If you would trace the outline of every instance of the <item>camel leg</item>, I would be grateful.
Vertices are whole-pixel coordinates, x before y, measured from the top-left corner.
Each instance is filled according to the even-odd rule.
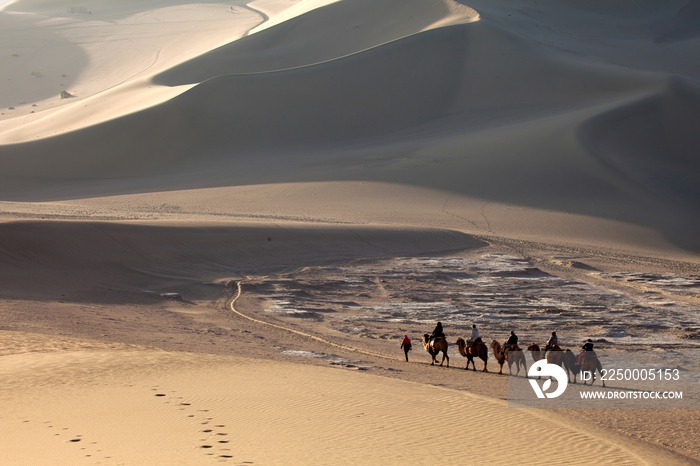
[[[484,360],[484,367],[483,372],[488,372],[487,367],[487,360]]]

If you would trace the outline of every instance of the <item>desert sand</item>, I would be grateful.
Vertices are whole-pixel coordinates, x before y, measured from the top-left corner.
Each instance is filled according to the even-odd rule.
[[[699,464],[700,406],[682,409],[518,409],[508,406],[508,378],[491,358],[488,372],[464,372],[465,361],[451,345],[449,368],[432,366],[418,339],[441,319],[452,344],[477,322],[485,339],[502,340],[515,327],[524,342],[543,342],[556,329],[564,346],[575,350],[589,336],[609,356],[649,349],[648,363],[672,364],[697,383],[700,378],[700,189],[700,9],[694,0],[651,1],[407,0],[106,1],[0,0],[0,416],[0,463],[9,465],[402,464],[438,460],[471,464]],[[404,332],[415,342],[407,363],[398,345]]]

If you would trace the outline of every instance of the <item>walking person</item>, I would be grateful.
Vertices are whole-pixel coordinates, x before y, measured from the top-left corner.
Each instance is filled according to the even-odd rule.
[[[403,337],[400,347],[402,348],[405,354],[405,358],[407,362],[409,361],[408,357],[408,353],[412,348],[411,340],[409,338],[406,334]]]

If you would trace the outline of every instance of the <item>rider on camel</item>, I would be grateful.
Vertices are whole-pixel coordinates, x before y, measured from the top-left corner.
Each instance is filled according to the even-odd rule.
[[[481,338],[478,330],[475,324],[473,324],[468,346],[470,346],[477,342],[477,340],[481,342]]]
[[[576,362],[577,365],[581,365],[585,356],[587,352],[593,352],[593,349],[594,345],[591,339],[590,338],[585,341],[583,347],[582,345],[582,350],[578,356]]]
[[[558,346],[558,338],[555,331],[553,331],[550,338],[549,338],[544,349],[543,358],[546,358],[546,353],[550,350],[556,345]]]
[[[437,324],[430,337],[430,345],[432,349],[433,343],[438,337],[445,339],[446,339],[441,322],[437,322]]]
[[[516,334],[511,329],[510,336],[504,345],[503,352],[501,353],[505,356],[507,351],[510,350],[511,347],[516,346],[518,342],[518,338]]]

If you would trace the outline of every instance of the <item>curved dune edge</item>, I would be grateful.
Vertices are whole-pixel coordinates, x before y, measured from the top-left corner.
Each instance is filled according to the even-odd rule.
[[[47,113],[39,119],[30,120],[26,117],[19,117],[12,126],[12,122],[5,124],[11,128],[1,132],[0,143],[18,143],[51,137],[96,125],[117,118],[136,113],[155,106],[191,89],[194,85],[188,85],[173,87],[153,85],[148,78],[132,81],[81,100],[75,105],[61,107]],[[26,119],[26,123],[21,122]]]
[[[48,138],[97,125],[162,104],[194,87],[198,83],[176,86],[164,86],[153,83],[153,77],[195,57],[186,58],[187,53],[177,60],[165,53],[173,48],[159,44],[157,37],[162,33],[147,41],[141,39],[140,48],[158,48],[153,61],[145,69],[137,69],[132,77],[115,85],[107,84],[118,67],[114,63],[110,63],[111,71],[89,79],[91,88],[100,89],[99,81],[104,81],[103,89],[71,102],[62,99],[57,108],[44,108],[38,113],[28,113],[9,119],[0,120],[0,144],[13,144]],[[338,0],[306,0],[293,4],[272,0],[259,0],[248,4],[245,8],[260,17],[259,25],[251,27],[250,19],[244,18],[227,32],[230,37],[229,44],[251,34],[255,34],[335,2]],[[432,29],[477,21],[480,17],[475,10],[448,0],[431,0],[435,10],[441,8],[445,10],[444,16],[431,24],[393,39],[397,40]],[[119,49],[113,55],[115,61],[122,59],[121,68],[132,67],[123,53],[119,55]],[[199,54],[203,55],[221,46],[212,47],[208,40],[202,43]],[[151,27],[156,31],[164,28],[155,24]],[[369,48],[379,47],[385,43],[381,41]],[[189,19],[185,12],[182,19],[185,24]],[[206,79],[211,79],[221,76],[215,73]],[[352,53],[360,53],[368,49],[362,48]],[[100,33],[96,32],[94,40],[98,40]],[[197,28],[202,28],[206,25],[197,24]],[[343,58],[346,54],[331,59]],[[109,29],[103,34],[110,34]],[[156,9],[150,13],[158,13]],[[189,31],[183,30],[184,35]]]
[[[22,96],[29,100],[12,113],[18,116],[0,118],[0,132],[3,143],[24,142],[53,136],[92,126],[158,105],[183,92],[193,86],[157,86],[150,81],[153,76],[173,66],[245,36],[250,30],[268,19],[267,15],[253,8],[222,3],[171,5],[166,2],[150,4],[151,9],[145,10],[127,6],[117,14],[100,2],[90,5],[96,12],[92,21],[78,15],[76,20],[61,13],[65,6],[47,2],[44,9],[31,5],[27,6],[27,17],[36,17],[38,22],[34,25],[37,43],[41,44],[45,35],[53,33],[65,41],[64,48],[70,47],[82,51],[87,61],[81,70],[77,63],[65,62],[60,65],[63,70],[79,69],[78,76],[65,90],[75,97],[68,99],[53,98],[37,100]],[[271,0],[258,0],[272,16],[290,9],[290,3]],[[52,51],[50,42],[43,47],[67,61],[65,50]],[[8,47],[15,51],[17,38],[7,35]],[[110,38],[108,47],[98,48],[105,36]],[[36,111],[20,110],[32,102]],[[13,94],[18,92],[16,83],[6,93]],[[219,6],[221,13],[218,17],[210,12]],[[16,1],[0,7],[0,12],[7,7]],[[40,54],[39,50],[32,50],[33,55]],[[162,22],[158,15],[166,15]],[[120,40],[127,35],[130,40]]]
[[[272,222],[292,225],[297,223],[315,227],[335,225],[370,225],[403,228],[439,228],[474,234],[563,245],[697,262],[700,257],[675,246],[654,229],[619,220],[597,218],[595,211],[585,215],[539,208],[530,208],[437,190],[389,183],[344,181],[333,182],[284,183],[170,191],[100,197],[52,202],[0,202],[0,221],[11,221],[50,218],[61,220],[100,221],[157,221],[178,222],[184,225],[236,222]],[[378,198],[384,199],[381,204],[373,201]],[[200,208],[203,204],[208,208],[203,212]]]
[[[428,457],[461,462],[466,458],[485,463],[529,464],[541,458],[561,458],[562,445],[583,445],[587,454],[566,454],[566,464],[588,464],[593,456],[601,464],[660,464],[671,459],[663,451],[623,444],[617,437],[592,434],[540,411],[508,409],[505,403],[464,392],[335,369],[242,358],[149,350],[132,347],[78,349],[77,343],[64,340],[53,353],[21,353],[2,356],[0,394],[4,409],[0,429],[5,443],[14,447],[0,450],[0,462],[19,466],[41,464],[128,464],[135,465],[210,464],[213,458],[235,464],[247,461],[256,464],[416,464]],[[4,331],[3,338],[31,341],[32,335]],[[678,457],[672,464],[682,464]]]

